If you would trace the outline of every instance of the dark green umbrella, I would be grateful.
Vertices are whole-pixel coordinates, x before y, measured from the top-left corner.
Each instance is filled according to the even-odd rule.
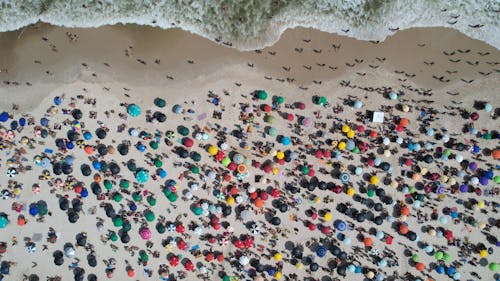
[[[155,219],[155,215],[152,211],[148,210],[146,210],[145,212],[144,210],[144,215],[147,221],[150,222],[154,221]]]
[[[260,100],[264,100],[267,99],[268,95],[266,91],[262,90],[260,90],[257,92],[257,96]]]
[[[116,232],[112,231],[110,231],[109,236],[110,240],[114,242],[118,240],[118,236],[117,236]]]
[[[134,201],[136,202],[140,202],[142,200],[142,196],[140,192],[136,192],[132,194],[134,195],[132,196]]]
[[[156,228],[156,230],[159,231],[157,232],[161,234],[165,233],[166,229],[165,225],[161,223],[157,223]]]
[[[148,196],[147,198],[147,202],[148,202],[150,206],[155,206],[157,202],[157,200],[152,196]]]
[[[170,202],[174,202],[176,201],[178,197],[176,193],[172,192],[166,197],[168,198]]]
[[[132,226],[131,226],[130,222],[126,221],[123,222],[122,230],[125,232],[126,232],[130,231]]]
[[[192,173],[197,174],[199,174],[199,170],[200,171],[198,166],[194,166],[193,164],[190,169]]]
[[[112,185],[111,181],[107,180],[104,180],[104,185],[107,190],[111,190],[112,189]]]
[[[161,160],[159,159],[155,159],[154,164],[154,166],[158,168],[162,167],[163,164]]]
[[[127,163],[127,168],[130,170],[128,171],[134,172],[138,169],[137,168],[135,161],[131,159],[131,161],[130,159]]]
[[[177,127],[177,132],[183,136],[185,136],[189,135],[189,129],[186,127],[181,125]]]
[[[199,153],[195,152],[193,152],[191,156],[192,160],[196,162],[199,162],[200,161],[202,157]]]
[[[203,210],[201,207],[195,207],[193,210],[193,212],[194,214],[199,216],[200,215],[202,214]]]
[[[123,226],[123,220],[122,218],[117,216],[117,218],[116,216],[113,220],[113,224],[115,227],[119,227]]]
[[[119,186],[122,188],[126,189],[129,188],[130,184],[130,182],[128,180],[122,179],[120,182]]]
[[[158,149],[158,143],[155,141],[151,141],[149,144],[151,148],[155,150]]]
[[[113,196],[113,200],[116,202],[121,202],[123,198],[123,196],[119,193],[115,193]]]
[[[159,99],[158,97],[154,99],[154,104],[159,107],[162,108],[166,106],[166,101],[164,99],[160,98]]]

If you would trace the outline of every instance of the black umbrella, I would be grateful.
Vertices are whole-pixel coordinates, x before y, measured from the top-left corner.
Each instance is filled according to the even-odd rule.
[[[384,171],[388,171],[390,168],[390,164],[387,162],[383,162],[378,166]]]
[[[264,265],[259,263],[255,266],[255,270],[260,273],[264,271],[265,269]]]
[[[77,212],[81,212],[83,208],[83,202],[77,198],[74,198],[72,201],[73,210]]]
[[[340,255],[341,251],[341,250],[338,246],[334,245],[332,245],[330,249],[330,250],[333,255],[338,257]]]
[[[307,186],[307,190],[311,192],[313,192],[315,190],[316,186],[314,183],[310,182],[309,182]]]
[[[365,216],[366,220],[370,220],[370,221],[374,219],[374,213],[368,210],[368,211],[363,212],[365,213]]]
[[[428,163],[429,164],[433,162],[434,158],[431,156],[433,155],[427,154],[423,157],[424,162]]]
[[[347,209],[348,209],[347,205],[343,203],[339,203],[336,208],[336,210],[343,214],[346,213]]]
[[[337,273],[342,276],[345,276],[346,274],[346,266],[344,265],[337,267]]]
[[[116,175],[120,173],[120,167],[117,163],[113,162],[112,161],[109,165],[109,169],[112,175]]]
[[[121,238],[121,242],[125,244],[126,244],[130,242],[130,237],[127,232],[123,232],[120,238]]]
[[[239,130],[233,130],[232,133],[232,135],[238,139],[242,139],[243,137],[243,132]]]
[[[385,190],[381,188],[377,188],[375,191],[375,194],[380,197],[383,196],[387,195],[386,194]]]
[[[318,188],[321,190],[326,190],[328,186],[326,182],[322,181],[321,180],[318,184]]]
[[[65,147],[65,143],[63,139],[59,138],[58,137],[55,141],[56,148],[57,146],[60,149],[64,149]]]
[[[464,144],[462,143],[457,143],[455,147],[455,149],[459,151],[463,151],[465,148]]]
[[[406,235],[409,240],[414,241],[417,239],[417,235],[416,233],[412,231],[408,231],[408,233]]]
[[[393,203],[393,198],[390,196],[385,196],[381,199],[382,201],[382,202],[389,205]]]
[[[10,263],[6,261],[2,261],[0,265],[0,273],[6,275],[8,275],[10,272]]]
[[[97,146],[97,150],[100,155],[104,156],[108,154],[108,150],[107,146],[103,144],[100,144]]]
[[[98,280],[96,275],[92,273],[88,275],[87,280],[88,281],[96,281]]]
[[[83,281],[84,277],[85,271],[84,269],[80,267],[76,267],[73,271],[74,276],[74,280],[77,281]]]
[[[44,138],[48,137],[49,132],[47,132],[49,131],[45,129],[41,129],[40,134],[41,137]]]
[[[362,221],[363,223],[366,219],[366,216],[364,212],[361,212],[356,215],[356,220],[361,223]]]
[[[102,193],[102,189],[99,183],[95,182],[92,182],[91,185],[91,189],[93,194],[97,196],[98,196]]]
[[[81,119],[83,116],[83,114],[81,110],[79,109],[74,109],[71,114],[72,114],[73,118],[77,120]]]
[[[55,175],[59,175],[63,172],[62,170],[62,166],[61,162],[57,162],[52,165],[53,172]]]
[[[303,253],[301,249],[299,248],[301,247],[294,247],[292,250],[292,255],[293,257],[298,259],[302,259],[303,255]]]
[[[68,219],[70,223],[76,223],[78,221],[79,217],[78,213],[75,211],[71,209],[69,209],[68,212]]]
[[[124,156],[128,154],[129,150],[129,146],[125,144],[122,143],[117,146],[117,149],[120,155]]]
[[[373,222],[377,225],[382,225],[383,221],[383,220],[382,216],[376,216],[375,218],[374,216]]]
[[[68,175],[72,173],[73,171],[73,169],[71,165],[65,162],[64,161],[61,165],[62,171],[65,175]]]
[[[107,134],[106,130],[102,128],[97,128],[95,132],[96,136],[100,139],[105,139],[107,135]]]
[[[62,251],[58,250],[57,250],[53,253],[54,263],[59,266],[63,264],[64,262],[64,255]]]
[[[281,202],[279,206],[279,208],[280,212],[285,213],[288,211],[288,205],[285,203]]]
[[[104,208],[106,215],[110,218],[114,218],[116,216],[116,212],[114,208],[111,204],[106,204]]]
[[[156,111],[153,115],[153,116],[157,121],[161,123],[165,122],[167,118],[166,115],[158,111]]]
[[[305,257],[303,260],[303,264],[306,265],[310,265],[313,261],[311,257],[309,256]]]
[[[270,223],[276,226],[280,225],[281,223],[281,219],[278,217],[277,216],[273,217],[270,221]]]
[[[39,276],[35,274],[31,274],[30,276],[29,274],[28,281],[38,281],[40,280]]]
[[[127,167],[129,171],[134,172],[137,170],[137,166],[135,162],[135,160],[131,159],[127,162]]]
[[[232,208],[230,206],[224,205],[222,208],[222,212],[225,217],[229,216],[229,214],[230,216],[232,212]]]
[[[71,141],[73,142],[74,141],[78,140],[79,134],[76,132],[72,130],[68,130],[70,131],[67,131],[67,138]]]
[[[92,254],[88,254],[90,255],[87,255],[87,261],[89,265],[89,266],[93,267],[97,266],[96,256]]]
[[[178,148],[177,149],[177,154],[180,156],[178,157],[185,158],[189,157],[189,152],[185,149],[181,147],[180,147]]]
[[[78,233],[76,236],[76,244],[79,246],[84,247],[86,245],[87,241],[87,235],[84,233]]]
[[[59,200],[59,206],[62,211],[64,211],[68,210],[69,206],[69,200],[65,197],[61,197]]]
[[[91,175],[91,171],[92,173],[90,166],[86,164],[82,164],[80,167],[80,169],[82,173],[82,175],[87,176]]]
[[[319,268],[319,265],[317,263],[313,262],[314,263],[311,263],[309,267],[312,272],[316,272]]]
[[[383,210],[383,205],[380,203],[376,203],[374,206],[374,210],[379,212]]]
[[[364,204],[370,209],[372,209],[373,208],[375,204],[373,200],[371,199],[366,199]]]

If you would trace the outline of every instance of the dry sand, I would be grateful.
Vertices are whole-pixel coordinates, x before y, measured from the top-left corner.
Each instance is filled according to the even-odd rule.
[[[461,143],[466,139],[476,139],[481,148],[498,148],[498,140],[488,141],[460,132],[465,121],[459,115],[451,116],[443,112],[459,113],[444,106],[456,106],[472,111],[475,100],[485,101],[498,108],[498,80],[500,53],[494,48],[449,29],[413,29],[397,33],[383,42],[365,42],[302,28],[287,31],[274,46],[255,52],[239,52],[179,30],[163,30],[134,26],[116,26],[93,29],[68,29],[37,24],[20,32],[0,33],[0,80],[5,82],[0,88],[0,107],[19,118],[23,114],[35,115],[37,122],[45,114],[50,117],[50,124],[61,123],[72,116],[60,114],[63,108],[69,109],[70,98],[79,95],[96,99],[95,107],[76,100],[76,106],[84,112],[85,129],[93,133],[97,127],[104,126],[111,129],[103,143],[115,146],[126,138],[134,144],[139,140],[115,131],[119,124],[126,123],[128,127],[151,132],[173,130],[180,124],[214,127],[216,122],[230,131],[238,125],[242,102],[257,106],[261,103],[251,99],[251,92],[262,88],[272,96],[283,96],[288,105],[300,100],[306,104],[306,111],[281,109],[314,119],[314,111],[319,111],[329,129],[333,121],[325,117],[334,113],[331,106],[343,103],[347,97],[364,102],[362,110],[346,106],[338,117],[358,125],[355,114],[367,110],[380,110],[381,105],[395,106],[398,102],[388,100],[375,91],[361,89],[386,87],[405,92],[402,103],[412,106],[412,111],[406,113],[395,109],[393,114],[410,119],[409,130],[418,134],[417,107],[426,106],[441,112],[431,126],[438,131],[443,127]],[[37,180],[42,169],[33,164],[32,159],[47,147],[54,148],[54,140],[50,137],[32,149],[25,146],[27,164],[34,168],[13,178],[24,186],[21,197],[3,200],[1,211],[9,213],[10,224],[2,232],[1,239],[10,245],[1,260],[16,262],[6,280],[21,280],[23,275],[62,276],[64,280],[72,280],[69,257],[60,268],[52,262],[52,252],[63,248],[65,242],[75,243],[76,232],[87,231],[89,242],[96,247],[98,266],[92,269],[86,262],[87,251],[80,247],[75,251],[86,274],[95,273],[100,279],[106,279],[104,259],[117,258],[117,268],[114,279],[128,280],[125,259],[135,268],[137,280],[146,280],[137,261],[138,253],[131,257],[119,241],[114,243],[118,249],[112,250],[109,243],[103,244],[99,238],[110,229],[117,230],[100,207],[95,215],[88,215],[88,209],[100,203],[93,194],[83,200],[85,215],[81,214],[78,223],[70,224],[46,181]],[[432,192],[421,206],[422,213],[429,213],[437,202],[440,215],[443,207],[457,206],[465,214],[472,214],[476,220],[488,224],[484,230],[450,222],[442,227],[452,230],[458,238],[488,245],[483,231],[498,238],[496,207],[499,197],[477,197],[474,193],[450,194],[441,202],[434,201],[438,196]],[[295,196],[304,198],[299,208],[280,215],[283,229],[288,229],[288,238],[280,238],[271,249],[282,252],[288,258],[285,241],[304,243],[311,239],[323,240],[326,236],[317,230],[311,233],[304,225],[310,192],[303,190]],[[367,230],[373,227],[395,237],[391,248],[399,258],[399,266],[381,269],[390,276],[397,271],[402,276],[406,271],[418,276],[424,276],[410,266],[404,250],[408,246],[413,254],[418,248],[417,244],[400,235],[386,221],[382,226],[367,221],[355,224]],[[175,211],[160,190],[165,180],[150,180],[143,187],[154,194],[159,203],[151,208],[157,216],[164,215],[170,222],[185,211],[189,217],[181,219],[186,226],[191,221],[202,223],[188,208],[192,202],[179,199]],[[295,183],[295,178],[284,176],[287,171],[295,170],[296,163],[287,163],[278,175],[266,174],[261,170],[250,168],[250,177],[243,181],[264,189],[275,185],[284,192],[285,183]],[[13,202],[33,203],[41,199],[46,200],[53,216],[45,216],[45,223],[38,222],[25,211],[29,223],[22,227],[15,225],[17,214],[10,209]],[[220,250],[226,255],[226,262],[217,264],[209,278],[221,279],[219,270],[234,276],[234,246],[207,245],[190,230],[190,245],[199,244],[201,250]],[[345,193],[339,194],[316,189],[313,194],[323,199],[328,195],[334,202],[311,204],[316,210],[332,209],[334,219],[324,224],[332,226],[335,219],[354,221],[334,210],[339,202],[350,202],[360,209],[364,208]],[[162,240],[174,237],[175,233],[158,234],[152,223],[154,250],[161,251],[159,260],[150,256],[149,268],[153,270],[153,278],[158,279],[157,269],[160,264],[168,264],[168,250],[161,246]],[[446,239],[429,236],[423,226],[441,226],[438,220],[418,224],[415,216],[409,216],[406,221],[425,244],[446,245]],[[168,117],[166,124],[153,124],[145,121],[144,112],[160,110],[152,104],[155,97],[164,97],[168,106],[162,110]],[[176,179],[187,169],[173,166],[174,161],[180,161],[162,141],[158,151],[147,150],[153,154],[167,153],[171,158],[163,160],[169,178]],[[76,148],[68,153],[75,158],[74,176],[89,187],[92,177],[83,177],[79,169],[80,163],[91,163],[82,149]],[[338,179],[319,172],[321,167],[330,172],[333,166],[308,154],[307,161],[314,166],[318,179],[341,184]],[[131,147],[129,155],[123,157],[116,153],[103,157],[107,161],[115,160],[119,164],[131,158],[137,159],[138,166],[146,166],[144,154]],[[456,199],[468,200],[472,198],[492,203],[483,211],[471,211],[455,203]],[[458,270],[467,281],[471,271],[476,271],[487,280],[493,280],[493,275],[486,267],[466,264]],[[221,168],[199,145],[216,144],[215,134],[207,141],[196,141],[192,149],[201,153],[202,163]],[[498,130],[499,126],[493,116],[482,110],[476,127],[480,130]],[[136,103],[144,110],[140,117],[123,120],[117,114],[127,112],[120,103]],[[32,237],[35,232],[43,235],[35,253],[26,253],[23,237]],[[246,141],[276,141],[268,136],[262,140],[261,136],[266,123],[258,116],[259,129],[256,125]],[[275,261],[265,258],[274,252],[268,250],[270,240],[257,236],[255,243],[265,247],[262,263],[273,266]],[[400,153],[389,158],[379,157],[393,165],[393,179],[400,175],[399,156],[407,150],[399,147]],[[349,246],[340,246],[349,254],[361,252],[355,246],[365,248],[356,240],[357,230],[345,232],[354,242]],[[272,125],[285,135],[291,135],[288,122],[273,111],[276,121]],[[284,261],[283,274],[297,273],[300,281],[311,274]],[[144,250],[145,242],[138,235],[139,224],[133,224],[130,243]],[[234,229],[234,236],[249,232],[235,217],[234,213],[227,220]],[[381,187],[395,200],[404,200],[405,196],[400,190],[381,183]],[[15,150],[3,149],[0,174],[7,174],[7,162]],[[49,226],[62,234],[56,244],[45,243]],[[273,157],[238,149],[245,157],[262,162]],[[65,99],[55,115],[46,112],[53,104],[54,97],[65,95]],[[23,135],[33,139],[33,127],[28,127],[15,136],[16,148],[22,147],[19,141]],[[196,113],[175,115],[171,110],[173,104],[180,104]],[[330,105],[324,108],[312,103],[313,95],[326,96]],[[201,188],[193,194],[216,204],[217,198]],[[314,127],[305,127],[301,138],[304,143],[312,143],[308,136],[317,131]],[[217,107],[207,101],[209,90],[221,98],[221,106]],[[183,256],[193,261],[198,269],[200,263],[212,268],[203,260],[184,251]],[[320,280],[339,277],[321,270],[311,275]],[[357,261],[368,268],[380,269],[369,260],[360,256]],[[427,265],[435,260],[420,249],[420,260]],[[325,258],[314,258],[324,268],[333,257],[329,252]],[[133,181],[133,174],[123,165],[120,176]],[[221,121],[210,118],[214,110],[220,111],[222,105],[224,109]],[[188,189],[188,180],[178,181],[179,194]],[[96,216],[105,219],[104,228],[100,233],[96,226]],[[256,174],[270,180],[269,184],[253,183]],[[355,190],[359,193],[361,178],[351,175]],[[238,139],[228,136],[227,141],[230,147],[238,147]],[[354,155],[354,160],[345,163],[362,167],[359,155]],[[375,249],[383,250],[384,243],[373,236]],[[34,183],[41,184],[41,193],[35,194],[30,190]],[[415,137],[422,141],[435,141],[440,147],[442,143],[424,135]],[[199,270],[188,274],[187,280],[200,279]],[[327,137],[336,140],[344,139],[343,133],[338,132]],[[457,248],[449,246],[449,252],[454,259],[458,259]],[[425,165],[432,173],[442,171],[434,164]],[[348,279],[363,280],[360,274],[348,273]],[[499,262],[498,250],[486,260]],[[64,138],[68,127],[63,126],[56,136]],[[3,175],[0,185],[5,189],[10,179]],[[78,40],[70,42],[67,32],[78,35]],[[223,233],[208,227],[204,231],[215,235]],[[483,156],[487,163],[498,164],[491,156]],[[195,117],[204,112],[209,116],[200,122]],[[90,110],[97,112],[97,119],[87,118]],[[16,236],[19,242],[16,246],[11,246],[11,236]],[[430,275],[436,279],[448,278],[431,271]],[[444,164],[459,168],[457,161],[451,160]],[[289,220],[290,212],[300,219],[294,222]],[[315,148],[329,149],[328,145],[311,145]],[[143,211],[148,203],[141,203],[137,210]],[[169,269],[175,276],[181,266]],[[108,119],[104,111],[116,110]],[[415,183],[409,178],[403,178],[409,186]],[[471,153],[462,152],[465,159],[470,159]],[[288,149],[277,143],[275,150]],[[48,251],[42,251],[42,244],[48,244]],[[365,172],[375,172],[375,168],[365,168]],[[264,221],[261,228],[273,226]],[[74,192],[68,192],[70,198],[76,197]],[[315,254],[306,249],[304,255]],[[496,187],[491,183],[484,190]],[[400,146],[392,141],[391,148]],[[262,215],[254,219],[265,221]],[[391,214],[393,207],[385,206]],[[411,206],[413,215],[418,211]],[[478,165],[486,169],[485,162]],[[61,189],[55,193],[65,195]],[[117,212],[121,207],[114,203]]]

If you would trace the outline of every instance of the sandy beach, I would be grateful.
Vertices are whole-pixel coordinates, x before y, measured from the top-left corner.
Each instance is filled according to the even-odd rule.
[[[447,28],[417,28],[398,32],[383,42],[363,41],[303,28],[286,31],[275,45],[261,50],[243,52],[177,29],[165,30],[131,25],[81,29],[36,24],[19,31],[0,33],[0,143],[0,190],[3,197],[0,212],[5,220],[0,237],[3,280],[79,280],[383,280],[499,280],[498,266],[500,154],[498,136],[500,52],[495,48]],[[372,112],[384,112],[383,122],[372,122]],[[85,233],[86,241],[76,238]]]

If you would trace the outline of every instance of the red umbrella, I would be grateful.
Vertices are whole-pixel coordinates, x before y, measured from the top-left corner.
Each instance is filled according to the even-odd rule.
[[[233,162],[232,162],[228,165],[228,169],[231,171],[235,171],[237,167],[237,164]]]
[[[211,223],[214,224],[215,224],[220,222],[219,218],[216,216],[212,216],[211,219]]]
[[[257,198],[258,197],[258,193],[256,192],[252,192],[250,193],[249,194],[249,198],[252,199],[252,200]]]
[[[294,119],[294,115],[290,113],[288,113],[287,116],[287,120],[289,121],[293,121]]]
[[[179,264],[179,258],[176,256],[174,255],[170,257],[169,261],[170,265],[175,267],[176,266]]]
[[[255,162],[254,160],[253,165],[255,168],[260,168],[261,164],[260,162],[256,161]]]
[[[313,231],[316,230],[316,225],[314,223],[310,222],[308,225],[309,230]]]
[[[359,143],[358,148],[359,148],[361,153],[363,153],[367,151],[370,147],[369,146],[366,142],[364,142],[360,144]]]
[[[331,158],[331,151],[327,150],[325,150],[323,154],[325,155],[322,155],[326,158]]]
[[[215,157],[216,161],[221,162],[225,157],[225,153],[223,151],[219,151],[216,155]]]
[[[294,105],[299,109],[304,110],[306,108],[305,104],[301,102],[298,102]]]
[[[315,220],[318,218],[318,213],[317,212],[313,212],[311,216],[312,219]]]
[[[368,166],[372,167],[376,166],[375,165],[374,159],[371,159],[371,158],[367,160],[367,162]]]
[[[286,163],[285,159],[278,159],[278,161],[277,161],[279,165],[284,165]]]
[[[396,131],[398,132],[402,132],[404,129],[405,128],[401,125],[397,125],[396,127]]]
[[[407,166],[411,166],[413,163],[412,159],[406,159],[405,162],[406,167]]]
[[[386,239],[386,244],[391,245],[393,242],[393,237],[392,236],[388,236]]]
[[[370,136],[369,134],[370,138],[376,138],[378,136],[378,132],[374,130],[370,131]]]
[[[451,230],[447,230],[444,232],[444,236],[448,241],[453,239],[453,235],[454,236],[452,231]]]
[[[185,228],[182,224],[178,224],[176,227],[176,231],[179,233],[183,233],[185,232]]]
[[[184,249],[185,251],[187,247],[187,243],[183,240],[182,239],[178,241],[177,244],[177,245],[179,249],[184,251]]]
[[[275,188],[271,190],[271,196],[275,198],[278,198],[280,195],[280,190],[276,188]]]
[[[236,240],[234,243],[235,247],[239,249],[241,249],[245,248],[245,244],[240,240]]]
[[[265,173],[270,173],[272,169],[273,168],[269,165],[265,165],[263,169]]]
[[[317,151],[316,149],[315,156],[317,158],[322,158],[324,156],[323,151],[318,149]]]
[[[360,125],[357,126],[357,130],[359,133],[363,133],[365,129],[364,126]]]
[[[205,260],[209,262],[213,261],[214,259],[214,254],[210,252],[208,252],[205,256]]]
[[[230,193],[231,195],[235,195],[238,194],[238,188],[234,186],[232,188],[231,186]]]
[[[260,192],[259,196],[262,200],[266,201],[264,200],[268,200],[269,196],[268,196],[267,192],[263,191],[261,192]]]
[[[211,238],[210,236],[208,240],[210,244],[211,242],[212,244],[217,242],[217,239],[215,237],[211,236]]]
[[[219,223],[215,223],[212,225],[215,230],[219,230],[221,228],[221,224]]]
[[[254,242],[253,238],[249,237],[246,239],[245,239],[244,243],[246,248],[248,249],[252,247]]]
[[[342,191],[342,187],[338,185],[337,185],[333,188],[333,192],[337,193],[335,194],[340,194]]]
[[[217,261],[222,262],[224,261],[224,257],[222,253],[219,253],[217,256]]]
[[[311,167],[308,174],[308,176],[313,177],[315,174],[315,172]]]
[[[323,226],[321,230],[322,233],[326,235],[330,234],[331,230],[330,227],[326,226]]]
[[[479,114],[477,112],[473,112],[470,116],[470,119],[474,121],[477,121],[479,118]]]
[[[187,147],[188,148],[192,147],[194,143],[192,139],[185,137],[184,137],[182,141],[183,145]]]
[[[191,261],[187,261],[184,265],[184,267],[187,271],[191,271],[194,270],[194,265]]]
[[[264,106],[263,104],[263,108],[262,106],[264,112],[271,112],[272,108],[272,107],[266,104]]]

